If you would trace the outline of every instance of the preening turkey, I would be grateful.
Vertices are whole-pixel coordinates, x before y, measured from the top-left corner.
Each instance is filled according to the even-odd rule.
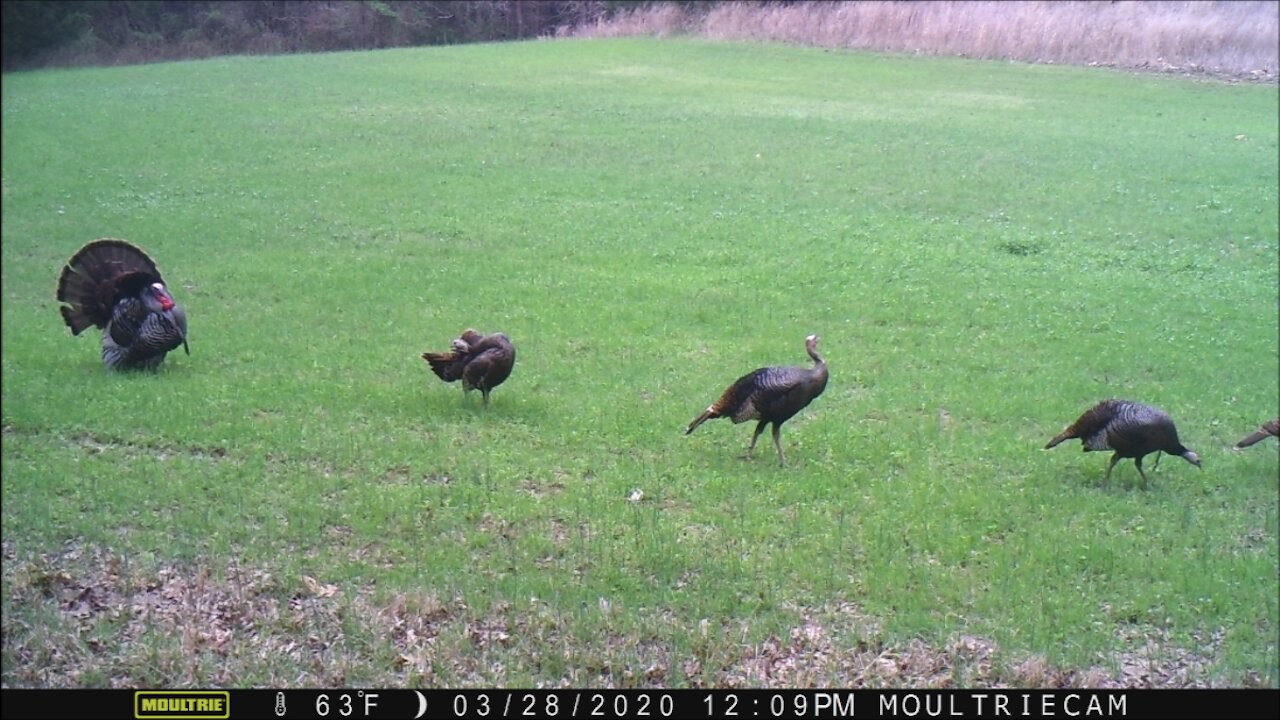
[[[1065,440],[1077,438],[1082,441],[1084,451],[1114,451],[1103,482],[1108,482],[1113,467],[1121,458],[1133,458],[1143,481],[1143,487],[1147,487],[1147,478],[1142,467],[1143,457],[1154,452],[1163,452],[1181,457],[1198,467],[1202,466],[1199,456],[1181,444],[1175,425],[1169,415],[1160,409],[1130,401],[1110,399],[1099,403],[1083,413],[1075,422],[1049,441],[1044,449],[1051,449]]]
[[[57,300],[65,304],[59,308],[64,320],[75,336],[93,324],[102,329],[102,358],[105,366],[112,369],[156,369],[163,361],[168,352],[182,345],[188,354],[186,312],[175,303],[153,261],[140,249],[125,241],[110,238],[91,241],[73,255],[61,272],[57,289]]]
[[[780,426],[808,405],[824,391],[828,380],[828,370],[825,361],[817,352],[819,336],[811,335],[806,338],[806,351],[814,362],[813,368],[791,367],[768,367],[760,368],[737,379],[719,398],[689,424],[684,434],[691,433],[706,420],[724,417],[730,418],[736,424],[749,420],[758,421],[745,457],[749,458],[766,425],[773,423],[772,433],[780,464],[785,466],[785,457],[780,441]]]
[[[1243,448],[1248,447],[1259,442],[1267,437],[1280,437],[1280,418],[1266,422],[1255,432],[1245,437],[1235,444],[1235,448]]]
[[[452,351],[441,353],[426,352],[421,355],[437,376],[446,382],[461,380],[464,394],[478,388],[482,393],[484,405],[488,406],[490,392],[505,381],[513,369],[516,352],[510,340],[504,333],[482,334],[473,329],[468,329],[451,342]]]

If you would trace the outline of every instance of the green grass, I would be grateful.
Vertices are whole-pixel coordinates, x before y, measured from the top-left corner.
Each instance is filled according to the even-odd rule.
[[[609,685],[916,684],[940,681],[917,655],[939,656],[951,683],[1278,685],[1276,443],[1235,452],[1228,446],[1277,412],[1277,90],[1047,66],[877,56],[765,45],[622,40],[541,42],[34,72],[6,76],[3,86],[3,680],[6,685]],[[100,367],[97,331],[72,339],[58,316],[53,288],[61,264],[88,239],[126,237],[151,253],[190,317],[191,357],[172,354],[159,374],[114,375]],[[764,364],[804,364],[803,337],[817,331],[832,374],[825,394],[783,428],[789,466],[779,469],[766,437],[754,462],[739,461],[752,427],[713,421],[686,438],[682,428],[737,376]],[[1204,470],[1166,456],[1144,492],[1129,461],[1102,486],[1107,455],[1040,447],[1091,403],[1115,395],[1167,408]],[[436,380],[419,357],[469,326],[507,332],[519,348],[516,369],[488,408]],[[897,674],[864,660],[897,656]]]

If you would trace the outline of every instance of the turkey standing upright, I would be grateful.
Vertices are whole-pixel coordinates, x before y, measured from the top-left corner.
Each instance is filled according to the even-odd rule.
[[[467,329],[451,343],[452,351],[445,353],[426,352],[421,355],[430,365],[433,372],[445,382],[451,382],[461,379],[464,395],[472,389],[481,389],[484,405],[488,407],[490,391],[504,382],[511,373],[515,360],[515,350],[508,337],[502,333],[484,335],[473,329]]]
[[[1248,447],[1268,437],[1280,437],[1280,417],[1263,424],[1258,430],[1242,439],[1234,445],[1237,448],[1243,448]]]
[[[1051,449],[1066,439],[1080,438],[1083,451],[1114,451],[1103,482],[1108,482],[1113,467],[1121,458],[1133,458],[1143,481],[1143,487],[1147,487],[1147,478],[1142,468],[1143,457],[1154,452],[1164,452],[1182,457],[1197,467],[1201,467],[1200,457],[1180,443],[1175,425],[1169,415],[1157,408],[1129,401],[1111,399],[1103,401],[1086,411],[1072,424],[1051,440],[1044,449]]]
[[[806,338],[806,350],[815,363],[812,368],[790,367],[768,367],[760,368],[739,378],[711,405],[686,428],[685,435],[689,434],[706,420],[727,417],[737,424],[749,420],[759,420],[745,456],[749,459],[759,437],[768,423],[774,424],[772,434],[781,465],[785,465],[785,458],[780,441],[780,425],[792,417],[823,393],[828,380],[828,371],[825,360],[817,353],[818,335],[811,335]]]
[[[173,301],[155,264],[142,250],[123,240],[106,238],[85,244],[68,262],[60,274],[56,298],[65,304],[59,310],[74,336],[93,324],[102,329],[102,358],[105,366],[112,369],[156,369],[163,361],[167,353],[180,345],[190,354],[187,342],[187,323],[185,311]]]

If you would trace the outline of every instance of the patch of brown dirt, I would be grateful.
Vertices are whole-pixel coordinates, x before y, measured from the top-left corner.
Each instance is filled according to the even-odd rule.
[[[2,541],[4,687],[77,687],[340,686],[354,676],[369,685],[502,686],[513,681],[553,687],[1102,687],[1207,687],[1224,638],[1220,630],[1198,638],[1196,649],[1181,648],[1162,630],[1134,626],[1121,629],[1125,649],[1115,657],[1118,670],[1054,668],[1039,657],[1012,657],[987,638],[960,633],[936,645],[919,638],[896,644],[885,640],[878,622],[852,603],[788,608],[798,619],[787,632],[752,642],[747,619],[690,622],[665,609],[629,608],[604,597],[593,608],[566,608],[539,597],[516,604],[501,602],[482,611],[435,591],[377,593],[375,583],[349,588],[322,576],[276,577],[267,570],[229,566],[216,573],[208,562],[146,564],[76,539],[54,553],[20,557],[12,540]],[[503,532],[502,522],[491,516],[489,531]]]

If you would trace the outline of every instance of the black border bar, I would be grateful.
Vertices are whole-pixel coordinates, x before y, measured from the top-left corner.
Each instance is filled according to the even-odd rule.
[[[210,690],[49,690],[0,689],[0,712],[6,720],[76,718],[112,720],[154,717],[175,720],[183,718],[367,720],[441,720],[521,718],[635,720],[738,718],[743,720],[821,718],[1158,718],[1175,720],[1223,717],[1275,719],[1280,705],[1280,689],[1151,690],[1147,689],[988,689],[945,690],[899,689],[712,690],[518,689],[420,690],[356,689]],[[218,696],[227,698],[224,706],[215,702]]]

